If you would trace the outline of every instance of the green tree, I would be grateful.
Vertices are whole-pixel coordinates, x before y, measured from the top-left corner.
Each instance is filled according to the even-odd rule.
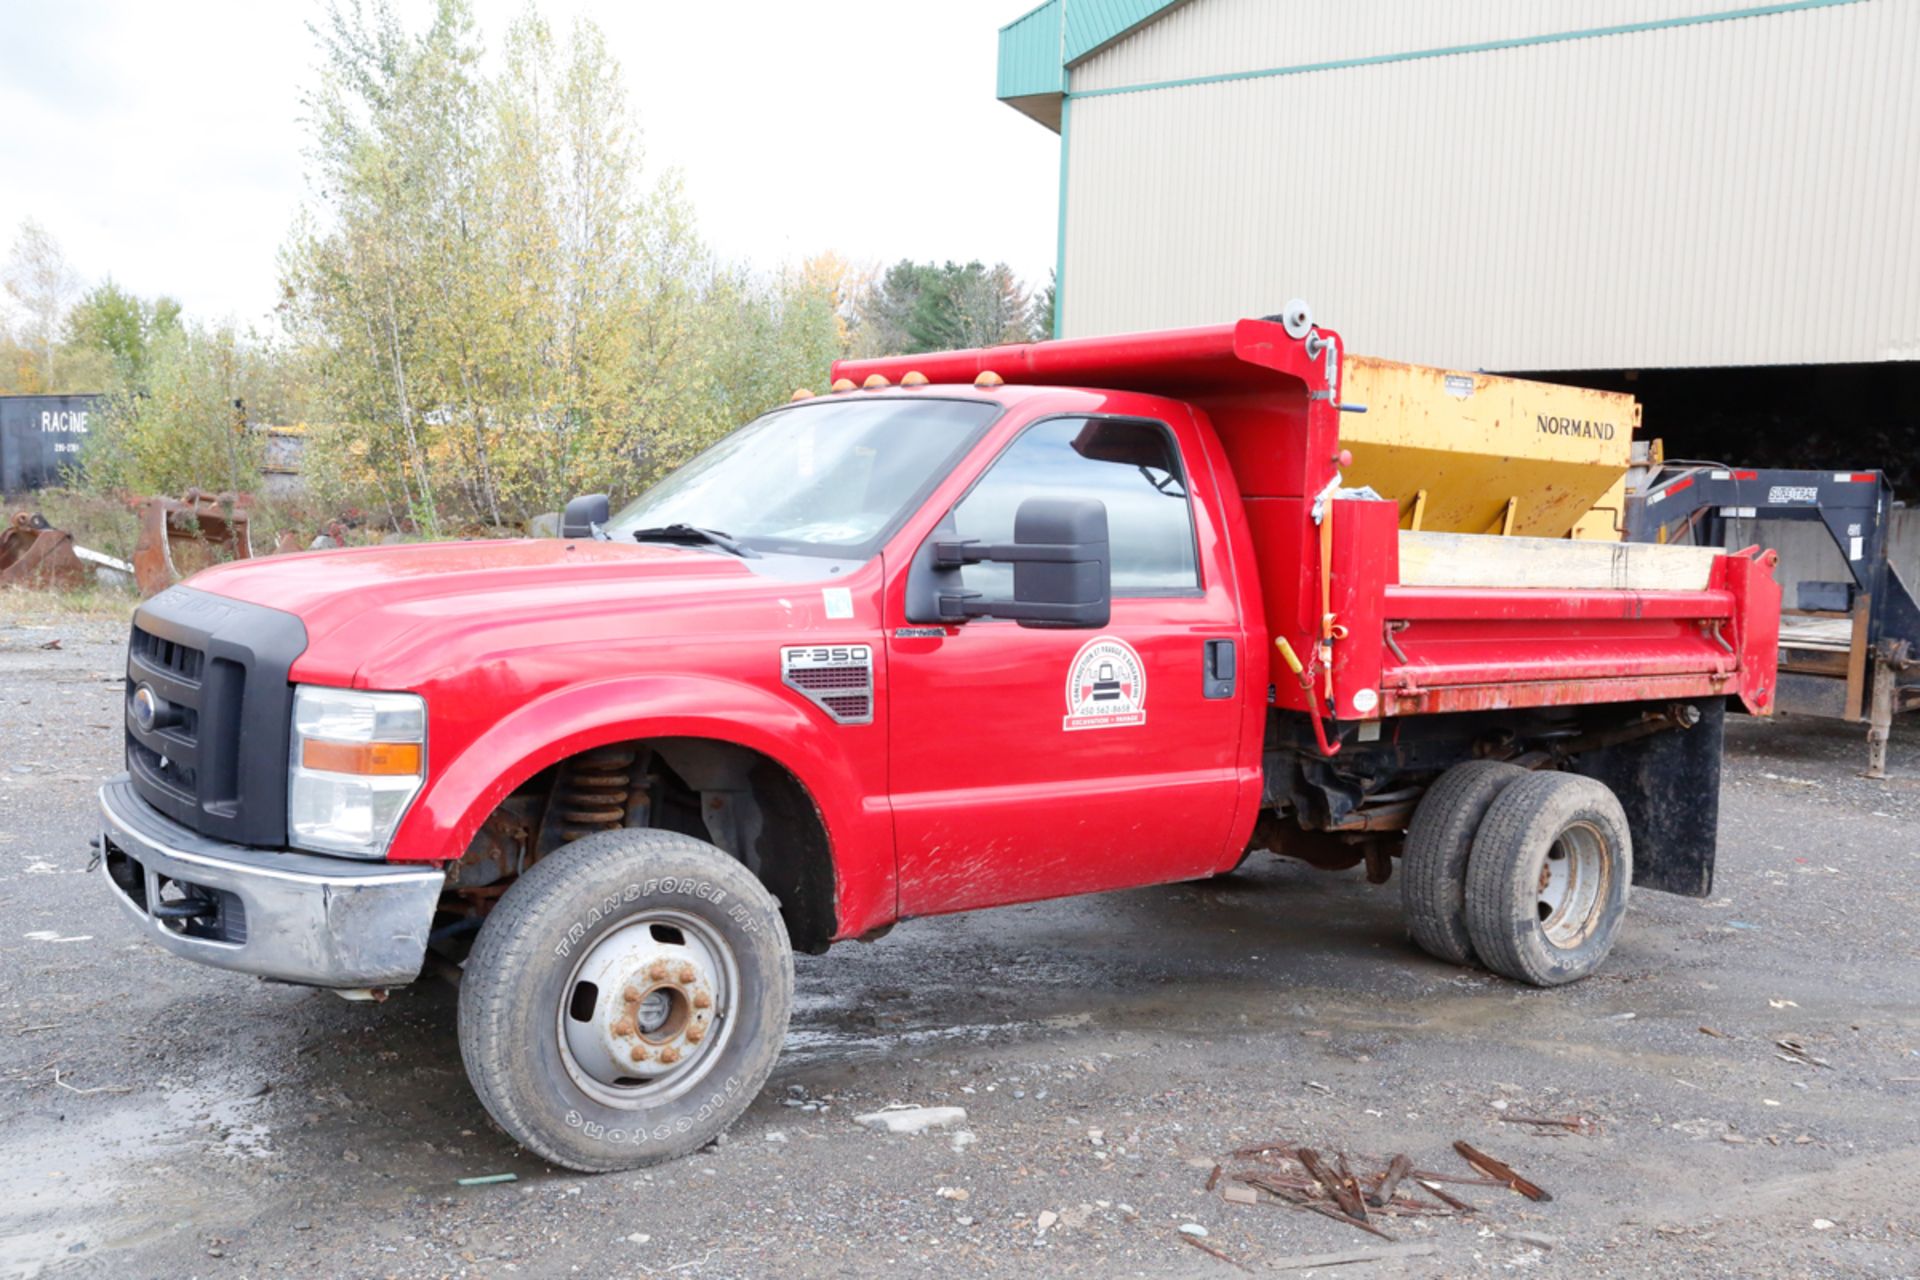
[[[180,328],[181,308],[176,300],[163,296],[147,301],[125,290],[110,278],[85,293],[65,317],[65,345],[76,352],[101,353],[110,360],[119,384],[138,388],[146,378],[154,344]]]
[[[1004,262],[989,268],[980,262],[932,264],[903,260],[888,269],[859,299],[856,351],[863,355],[911,353],[1031,341],[1034,337],[1030,294]]]
[[[691,212],[673,174],[648,179],[617,63],[592,23],[578,22],[561,38],[533,14],[508,29],[495,74],[482,73],[480,41],[464,0],[441,0],[426,30],[409,35],[386,6],[332,10],[319,32],[324,72],[311,98],[314,205],[296,225],[282,256],[287,334],[315,380],[316,414],[327,423],[309,441],[316,470],[431,532],[442,520],[510,525],[588,488],[630,493],[751,415],[787,397],[806,362],[824,366],[841,347],[832,282],[804,277],[767,281],[716,263],[697,237]]]
[[[89,486],[137,494],[181,492],[190,487],[242,491],[252,489],[260,466],[262,441],[258,433],[248,430],[249,405],[269,422],[275,418],[277,383],[273,352],[230,329],[175,322],[153,337],[147,348],[145,380],[140,387],[126,387],[110,395],[99,428],[91,433],[83,459]]]
[[[1049,270],[1047,285],[1033,292],[1029,315],[1029,327],[1036,339],[1047,339],[1057,336],[1057,273]]]
[[[21,223],[4,265],[0,265],[0,394],[57,394],[105,391],[115,383],[112,361],[105,353],[64,341],[66,316],[80,282],[54,238],[35,221]]]
[[[0,279],[14,316],[14,340],[30,355],[43,391],[55,383],[55,361],[62,320],[79,283],[55,239],[37,222],[29,218],[20,225]]]

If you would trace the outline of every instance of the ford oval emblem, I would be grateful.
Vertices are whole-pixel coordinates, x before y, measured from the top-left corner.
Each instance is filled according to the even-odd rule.
[[[151,732],[159,721],[161,709],[161,701],[149,685],[143,684],[136,690],[133,700],[133,714],[136,722],[143,731]]]

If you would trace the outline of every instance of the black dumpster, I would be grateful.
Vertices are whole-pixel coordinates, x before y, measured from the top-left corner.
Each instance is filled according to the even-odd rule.
[[[0,492],[14,493],[72,482],[92,418],[103,405],[104,397],[95,393],[52,396],[0,396]]]

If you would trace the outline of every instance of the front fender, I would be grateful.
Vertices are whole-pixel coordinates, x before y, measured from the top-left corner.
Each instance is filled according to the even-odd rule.
[[[834,859],[838,938],[864,933],[894,918],[895,874],[889,815],[883,804],[868,804],[859,780],[865,772],[852,747],[865,744],[884,755],[883,740],[863,743],[846,735],[878,734],[877,726],[828,726],[818,715],[754,686],[707,676],[634,676],[573,684],[520,706],[491,725],[448,762],[433,769],[427,787],[401,823],[390,856],[392,861],[435,861],[459,858],[495,806],[534,774],[564,758],[611,743],[644,738],[689,737],[723,741],[760,752],[786,768],[802,785],[820,813]]]

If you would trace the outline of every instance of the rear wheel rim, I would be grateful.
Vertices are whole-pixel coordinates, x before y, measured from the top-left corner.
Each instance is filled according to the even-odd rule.
[[[629,916],[604,934],[580,957],[559,994],[555,1025],[559,1053],[570,1079],[587,1097],[622,1111],[652,1108],[689,1092],[711,1071],[730,1038],[741,987],[740,968],[732,946],[709,922],[685,912],[652,908]]]
[[[1543,856],[1537,873],[1535,911],[1538,925],[1548,944],[1561,951],[1577,949],[1593,935],[1604,919],[1613,871],[1608,840],[1598,827],[1585,821],[1572,823],[1558,834]]]

